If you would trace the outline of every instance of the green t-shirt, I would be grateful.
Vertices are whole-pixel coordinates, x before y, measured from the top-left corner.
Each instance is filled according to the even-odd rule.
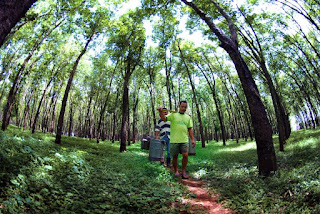
[[[186,114],[174,113],[172,113],[166,116],[168,121],[171,121],[170,132],[170,143],[188,143],[189,140],[188,135],[188,128],[192,128],[193,126],[192,120],[190,116]]]

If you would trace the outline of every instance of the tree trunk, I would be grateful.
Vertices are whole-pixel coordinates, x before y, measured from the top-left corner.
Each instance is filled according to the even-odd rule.
[[[239,139],[240,135],[239,131],[239,127],[236,115],[234,110],[234,106],[233,108],[231,101],[230,94],[229,92],[227,98],[228,96],[228,100],[229,106],[231,112],[231,116],[233,121],[234,129],[234,133],[236,140],[237,143],[239,143]],[[234,104],[235,106],[235,101]]]
[[[90,126],[91,128],[90,112],[91,105],[93,97],[92,91],[89,96],[88,106],[87,108],[87,112],[85,118],[84,129],[85,133],[85,137],[89,137],[87,138],[91,139]]]
[[[70,104],[69,115],[69,126],[68,135],[69,137],[72,136],[72,131],[73,127],[72,129],[73,125],[73,104],[71,100]]]
[[[130,100],[128,103],[128,114],[127,112],[128,119],[127,132],[128,130],[127,137],[127,145],[130,146],[131,145],[130,141],[131,143],[130,136],[131,138],[130,133],[130,105],[129,104]]]
[[[91,121],[89,129],[90,135],[89,134],[90,138],[89,137],[90,141],[92,138],[96,138],[96,120],[95,122],[96,113],[95,115],[97,105],[94,105],[92,114],[91,115],[90,121]],[[99,100],[99,96],[100,94],[98,90],[96,93],[96,98],[94,100],[98,101]]]
[[[140,87],[137,87],[139,88],[135,90],[133,98],[133,103],[134,101],[133,108],[133,126],[132,130],[133,134],[133,139],[132,143],[134,144],[136,140],[137,136],[136,138],[137,133],[136,131],[137,115],[137,109],[139,101],[139,93]]]
[[[113,129],[112,138],[112,142],[113,144],[115,140],[116,126],[116,119],[117,115],[116,113],[117,111],[116,106],[114,110],[113,117],[113,127],[112,131]],[[117,101],[118,103],[119,94],[119,90],[117,90],[117,93],[115,101],[115,107],[116,105]]]
[[[72,70],[70,74],[69,78],[65,91],[61,106],[61,109],[58,122],[57,128],[57,132],[55,142],[57,144],[61,144],[61,138],[63,125],[64,117],[65,110],[68,98],[69,92],[70,91],[73,79],[74,76],[78,65],[80,61],[80,60],[85,53],[87,49],[89,44],[91,41],[93,37],[94,33],[93,32],[87,41],[87,42],[84,48],[76,60]]]
[[[0,47],[2,46],[5,41],[6,37],[10,32],[11,30],[21,18],[25,16],[25,14],[36,0],[8,0],[4,1],[1,1],[0,6],[0,21],[1,19],[0,26]]]
[[[54,102],[53,107],[51,118],[51,120],[50,133],[53,134],[55,130],[54,131],[55,123],[55,111],[57,100],[57,98]]]
[[[277,170],[276,158],[272,138],[272,129],[267,117],[265,108],[260,97],[260,95],[251,73],[248,67],[244,61],[239,51],[238,47],[237,36],[234,24],[231,21],[225,12],[221,9],[217,3],[212,0],[211,1],[228,22],[231,38],[225,35],[220,28],[218,28],[208,16],[192,2],[185,0],[180,0],[183,2],[193,8],[198,15],[206,22],[211,31],[215,33],[221,43],[220,46],[226,50],[233,62],[235,66],[243,88],[250,110],[252,122],[254,129],[257,147],[259,173],[263,175],[269,175],[273,171]]]
[[[126,151],[127,135],[128,123],[128,119],[129,95],[129,81],[131,76],[130,67],[130,63],[126,69],[123,86],[122,106],[122,120],[120,136],[121,141],[120,142],[120,152],[122,152]]]
[[[165,63],[166,79],[166,87],[168,95],[169,107],[169,109],[172,109],[171,91],[170,77],[171,67],[171,59],[170,62],[170,66],[168,66],[167,58],[166,54],[166,50],[165,48],[165,52],[164,57],[165,57],[164,61]]]
[[[148,85],[145,81],[145,83],[147,86],[150,96],[150,101],[152,102],[150,102],[152,106],[151,107],[152,113],[153,119],[152,117],[153,123],[153,130],[155,130],[157,122],[156,118],[155,107],[155,102],[153,87],[154,89],[153,82],[154,82],[153,77],[153,71],[151,71],[152,68],[149,61],[148,68],[149,79],[149,83]]]

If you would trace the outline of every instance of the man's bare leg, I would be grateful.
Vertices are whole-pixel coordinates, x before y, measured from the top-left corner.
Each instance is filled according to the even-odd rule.
[[[174,171],[176,174],[179,173],[178,168],[178,155],[174,155],[176,156],[173,156],[172,164],[173,164]]]
[[[186,168],[188,161],[188,153],[183,153],[182,156],[183,156],[182,161],[182,174],[186,174]]]

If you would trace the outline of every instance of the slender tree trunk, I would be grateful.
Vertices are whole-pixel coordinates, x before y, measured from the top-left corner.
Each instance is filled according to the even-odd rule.
[[[81,103],[78,107],[79,114],[78,121],[78,128],[76,129],[77,133],[77,136],[80,137],[84,137],[83,129],[82,120],[83,116],[82,115],[83,110],[82,112],[82,108]]]
[[[231,113],[231,117],[233,121],[234,129],[234,133],[236,140],[237,143],[239,143],[239,136],[240,136],[238,123],[236,113],[235,115],[234,107],[232,105],[230,97],[230,93],[228,93],[228,98],[229,106]],[[235,106],[235,101],[234,104]]]
[[[163,55],[165,56],[165,63],[166,79],[166,86],[167,92],[169,103],[169,109],[172,109],[171,91],[170,77],[171,69],[171,59],[170,62],[170,66],[168,66],[167,57],[166,58],[166,53]],[[166,49],[165,51],[166,52]]]
[[[90,126],[91,128],[90,112],[91,105],[93,97],[93,95],[94,94],[90,93],[88,104],[87,111],[85,118],[84,129],[85,133],[85,137],[89,137],[87,138],[91,139]]]
[[[57,92],[55,91],[51,99],[51,105],[49,105],[53,107],[50,110],[50,114],[48,115],[51,115],[47,117],[50,117],[51,116],[50,124],[47,126],[49,126],[48,129],[50,130],[48,130],[52,135],[54,131],[55,117],[55,112],[56,104],[58,97]]]
[[[116,120],[117,116],[116,112],[117,112],[116,106],[113,114],[113,127],[112,131],[113,129],[112,138],[112,142],[113,144],[115,140],[116,126]],[[115,106],[118,101],[119,95],[119,90],[117,90],[116,100],[115,101]]]
[[[49,100],[48,100],[46,105],[45,106],[44,114],[42,120],[42,132],[45,133],[48,131],[48,116],[50,112],[50,107],[48,106],[49,104]]]
[[[150,62],[149,61],[148,68],[149,79],[149,83],[148,85],[145,81],[146,86],[147,85],[150,96],[150,101],[152,102],[150,102],[152,106],[151,107],[153,119],[153,130],[155,130],[157,122],[156,118],[155,107],[155,102],[154,93],[153,88],[154,90],[153,81],[154,83],[153,74],[154,76],[152,69],[151,71],[152,67],[150,64]]]
[[[174,90],[175,92],[174,87],[173,81],[171,78],[171,90],[173,93],[173,96],[175,107],[174,109],[177,110],[178,108],[178,106],[177,101],[180,101],[178,100],[177,99],[176,93],[174,93]]]
[[[72,136],[73,122],[73,103],[71,100],[70,104],[69,117],[69,128],[68,135],[69,137]]]
[[[133,134],[133,141],[132,143],[134,144],[136,140],[137,136],[136,137],[137,133],[136,131],[137,115],[137,109],[139,101],[139,92],[140,88],[138,87],[139,88],[135,90],[133,98],[133,103],[134,101],[133,108],[133,126],[132,130]]]
[[[89,136],[91,137],[89,138],[91,141],[91,138],[95,138],[96,136],[96,123],[95,119],[96,117],[96,113],[95,113],[97,105],[94,105],[92,115],[91,113],[91,117],[90,121],[91,121],[89,130],[90,134]],[[98,91],[95,99],[97,102],[99,99],[99,93]]]
[[[81,52],[76,61],[70,74],[69,79],[67,84],[62,102],[61,109],[60,113],[57,127],[57,131],[55,143],[57,144],[61,144],[61,138],[63,125],[64,117],[65,110],[68,98],[69,92],[70,91],[73,79],[74,76],[79,63],[82,57],[85,53],[87,50],[88,46],[91,41],[93,37],[94,33],[93,32],[87,41],[87,42],[84,48]]]
[[[29,128],[31,128],[33,123],[33,120],[32,120],[34,116],[35,106],[36,106],[38,97],[37,94],[36,95],[33,99],[32,108],[31,106],[31,111],[29,119]]]
[[[123,86],[122,106],[122,120],[120,138],[121,138],[120,147],[120,152],[122,152],[126,151],[126,146],[128,138],[127,134],[129,133],[127,132],[128,126],[128,119],[129,95],[129,81],[131,76],[130,67],[130,63],[126,69]]]
[[[127,137],[128,135],[127,140],[127,145],[130,146],[131,144],[130,136],[131,138],[130,133],[130,107],[129,102],[130,104],[130,100],[129,98],[128,109],[128,115],[127,113],[128,117],[128,121],[127,132],[128,130]]]

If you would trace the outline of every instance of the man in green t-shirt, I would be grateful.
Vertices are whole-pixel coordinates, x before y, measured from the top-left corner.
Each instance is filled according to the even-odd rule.
[[[193,125],[191,117],[185,113],[188,105],[186,101],[180,101],[179,108],[179,112],[170,114],[166,116],[163,112],[162,107],[156,108],[160,112],[160,116],[163,121],[171,121],[170,132],[170,152],[173,158],[172,162],[175,172],[175,176],[182,176],[183,179],[188,179],[188,176],[186,172],[186,168],[188,161],[189,139],[189,135],[192,141],[192,146],[195,147],[195,142],[193,132]],[[180,152],[182,155],[182,174],[180,174],[177,167],[178,155]]]

